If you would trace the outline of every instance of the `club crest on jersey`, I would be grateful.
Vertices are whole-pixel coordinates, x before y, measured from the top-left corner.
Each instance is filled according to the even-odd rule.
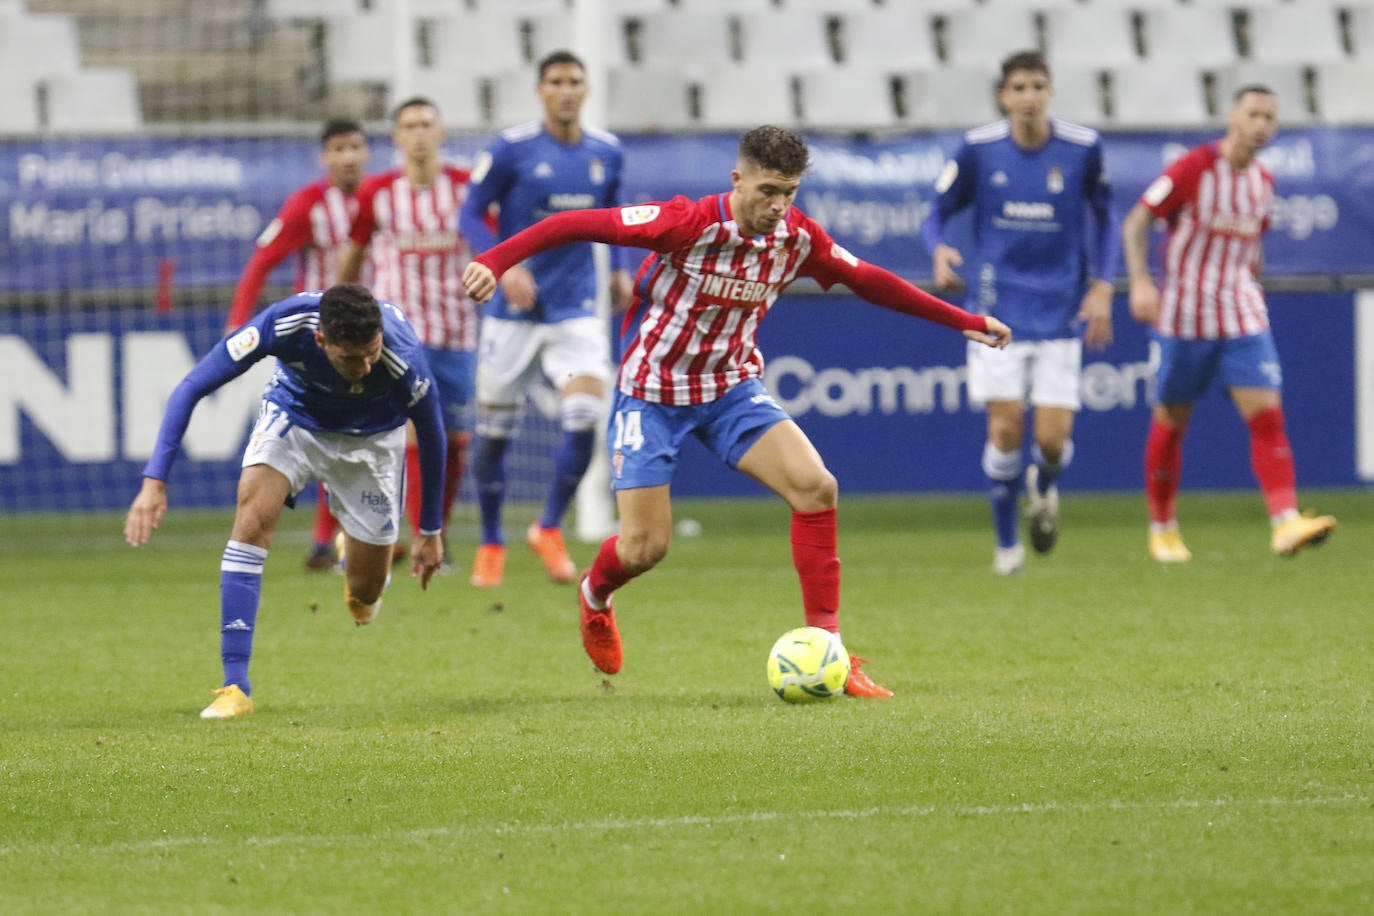
[[[249,325],[234,335],[226,342],[227,352],[233,361],[238,362],[258,348],[260,337],[257,327]]]
[[[611,461],[614,473],[617,479],[622,476],[625,458],[624,454],[621,450],[616,450]]]
[[[621,208],[621,219],[623,224],[627,226],[633,226],[647,224],[657,219],[661,208],[656,205],[638,205]]]
[[[603,164],[600,159],[594,158],[589,162],[589,180],[594,184],[599,185],[604,183],[605,179],[605,169]]]
[[[1064,178],[1062,170],[1057,167],[1051,167],[1048,172],[1046,184],[1048,192],[1056,194],[1061,193],[1064,189]]]

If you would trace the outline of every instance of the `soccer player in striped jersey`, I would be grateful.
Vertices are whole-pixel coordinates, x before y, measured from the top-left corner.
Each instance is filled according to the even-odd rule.
[[[370,152],[362,127],[351,119],[331,119],[322,126],[320,160],[327,174],[292,194],[257,239],[255,250],[240,276],[226,322],[226,333],[243,325],[252,315],[269,273],[291,254],[296,255],[294,288],[297,292],[325,289],[339,273],[340,260],[357,207],[357,193]],[[335,562],[333,543],[337,523],[329,511],[327,495],[320,486],[310,548],[304,567],[313,570],[331,569]]]
[[[264,390],[259,415],[243,457],[235,521],[221,561],[221,653],[225,680],[201,718],[228,718],[250,714],[254,708],[248,671],[260,599],[263,569],[281,511],[313,478],[325,481],[346,541],[345,600],[357,625],[373,621],[390,578],[393,546],[397,539],[407,419],[414,424],[421,445],[422,533],[412,542],[413,573],[425,588],[442,562],[441,497],[445,442],[435,383],[415,333],[395,304],[377,302],[365,287],[345,283],[321,292],[300,293],[270,306],[219,342],[187,375],[171,395],[141,487],[127,515],[123,536],[135,548],[147,542],[168,509],[166,482],[194,408],[199,401],[268,356],[277,358],[277,370]]]
[[[554,477],[542,512],[525,533],[526,543],[539,557],[554,582],[574,582],[577,574],[561,533],[561,521],[591,461],[597,424],[604,421],[604,400],[611,370],[609,327],[597,311],[597,279],[591,243],[582,242],[542,252],[504,273],[500,287],[483,310],[477,376],[477,435],[473,460],[482,532],[470,580],[478,588],[502,583],[505,555],[502,507],[505,496],[505,453],[514,434],[527,391],[543,376],[559,391],[562,440],[554,456]],[[584,65],[568,51],[555,51],[540,62],[537,89],[544,117],[503,131],[476,164],[459,225],[475,251],[483,251],[498,242],[486,221],[495,209],[499,236],[504,239],[557,211],[618,206],[623,153],[617,137],[581,124],[580,112],[587,93]],[[621,310],[628,302],[632,281],[624,249],[612,249],[611,304]]]
[[[968,309],[996,314],[1017,330],[1017,342],[1000,351],[970,344],[967,354],[969,399],[987,405],[987,434],[982,455],[996,539],[992,571],[1011,575],[1023,566],[1025,551],[1018,534],[1018,503],[1024,474],[1031,545],[1039,553],[1049,552],[1057,541],[1059,522],[1058,478],[1074,457],[1072,434],[1077,409],[1083,345],[1099,349],[1112,342],[1112,282],[1119,262],[1120,242],[1099,135],[1092,130],[1048,116],[1052,82],[1045,58],[1037,51],[1015,53],[1002,62],[998,98],[1006,118],[970,131],[937,182],[938,198],[922,228],[938,288],[965,284],[955,269],[965,267]],[[974,247],[969,257],[945,242],[945,226],[954,215],[971,207]],[[1033,411],[1034,440],[1028,467],[1023,456],[1027,400]]]
[[[790,131],[766,125],[744,134],[732,176],[733,190],[694,201],[684,198],[625,207],[559,213],[542,220],[475,258],[463,275],[470,294],[480,302],[490,297],[503,273],[537,252],[579,240],[652,249],[638,273],[634,299],[622,325],[626,346],[621,362],[608,439],[621,533],[604,541],[578,588],[584,649],[601,671],[614,674],[624,658],[611,603],[612,592],[655,566],[668,552],[672,529],[670,487],[683,441],[693,435],[725,463],[772,489],[790,505],[792,559],[800,582],[805,623],[839,634],[840,563],[837,554],[837,482],[803,432],[771,398],[760,380],[764,361],[756,345],[756,329],[784,287],[800,276],[810,277],[826,288],[841,282],[870,302],[960,330],[969,338],[997,348],[1010,342],[1011,332],[998,318],[974,315],[920,291],[888,271],[855,258],[793,204],[810,156],[804,140]],[[864,659],[854,658],[846,691],[855,696],[892,696],[863,670]]]
[[[402,166],[364,180],[359,192],[359,206],[338,278],[343,282],[357,282],[369,243],[374,273],[373,288],[379,297],[400,304],[418,334],[437,382],[449,442],[443,503],[445,526],[460,488],[466,449],[471,436],[477,329],[476,309],[464,291],[460,275],[471,253],[458,228],[458,215],[466,190],[469,171],[441,161],[441,146],[444,135],[437,106],[427,98],[416,96],[401,102],[393,111],[393,142],[403,158]],[[413,533],[418,531],[419,493],[407,487],[406,507]],[[413,439],[407,446],[407,472],[412,481],[418,472],[419,448]]]
[[[1161,563],[1187,562],[1192,557],[1177,528],[1176,504],[1182,465],[1182,443],[1196,402],[1214,381],[1224,385],[1249,431],[1251,463],[1270,517],[1272,553],[1286,557],[1328,538],[1337,526],[1332,516],[1303,516],[1297,508],[1296,475],[1281,403],[1282,375],[1262,289],[1255,276],[1262,263],[1262,235],[1271,222],[1275,181],[1256,156],[1277,132],[1278,98],[1268,86],[1252,85],[1239,89],[1228,114],[1226,136],[1188,151],[1151,183],[1123,222],[1124,247],[1130,280],[1130,306],[1134,318],[1153,325],[1151,349],[1154,407],[1145,449],[1145,485],[1150,521],[1148,544],[1152,558]],[[1165,220],[1170,230],[1163,253],[1163,293],[1149,274],[1148,231],[1153,219]]]

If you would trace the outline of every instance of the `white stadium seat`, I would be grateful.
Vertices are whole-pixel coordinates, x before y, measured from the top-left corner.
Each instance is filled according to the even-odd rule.
[[[719,67],[703,74],[700,80],[702,126],[722,130],[745,130],[767,123],[788,127],[797,126],[798,120],[795,111],[792,76],[778,67],[736,67]]]
[[[842,70],[805,71],[798,74],[802,120],[804,126],[814,129],[856,130],[894,127],[899,123],[893,97],[894,76],[882,70],[871,68],[846,68]]]
[[[1009,55],[1019,51],[1039,48],[1038,34],[1033,13],[1029,7],[1009,6],[1005,7],[983,7],[952,11],[943,15],[945,51],[945,61],[952,66],[987,66],[996,64]]]
[[[124,68],[89,68],[80,71],[51,77],[47,80],[48,126],[51,130],[73,132],[133,131],[141,126],[137,80],[133,72]]]
[[[608,73],[608,127],[612,130],[637,131],[670,131],[687,129],[695,126],[691,106],[692,80],[678,68],[627,67],[612,68]]]
[[[15,78],[7,81],[7,90],[0,94],[0,134],[18,134],[39,132],[41,126],[36,82],[28,79]]]
[[[1168,127],[1195,126],[1209,122],[1201,72],[1194,68],[1175,66],[1163,68],[1149,64],[1136,64],[1108,69],[1111,106],[1111,114],[1107,123],[1121,127]]]
[[[845,62],[897,69],[922,69],[938,65],[931,19],[923,6],[889,6],[843,17],[841,31]]]
[[[1105,120],[1103,90],[1103,72],[1098,68],[1090,67],[1060,66],[1056,64],[1052,68],[1053,97],[1049,108],[1051,115],[1072,122],[1096,128],[1101,126]]]
[[[1335,9],[1318,3],[1304,6],[1260,7],[1248,12],[1249,56],[1253,61],[1271,63],[1312,63],[1344,59],[1338,16]]]
[[[1082,66],[1119,66],[1129,64],[1137,59],[1132,13],[1125,8],[1091,5],[1084,7],[1059,7],[1045,11],[1042,18],[1046,54],[1054,71],[1063,65]]]
[[[1158,65],[1205,68],[1228,65],[1238,58],[1230,10],[1220,7],[1160,7],[1143,10],[1142,17],[1146,61]]]
[[[0,74],[11,80],[19,75],[32,80],[76,72],[80,67],[80,51],[75,21],[69,16],[57,14],[26,14],[6,18],[0,30]]]
[[[732,18],[716,13],[673,11],[639,17],[639,64],[653,67],[668,67],[685,66],[707,70],[736,62],[734,24]]]
[[[790,69],[799,70],[833,66],[835,62],[830,47],[825,18],[819,14],[786,10],[774,10],[742,14],[738,18],[743,63],[775,64]]]
[[[971,127],[1001,118],[995,99],[995,87],[999,75],[985,65],[970,67],[945,67],[901,73],[905,110],[902,121],[917,128]]]
[[[1351,41],[1353,55],[1358,59],[1374,62],[1374,2],[1363,0],[1359,4],[1352,3],[1348,11],[1348,30]]]
[[[1374,125],[1374,96],[1369,89],[1374,83],[1374,62],[1364,61],[1325,62],[1315,66],[1315,77],[1318,88],[1318,109],[1324,121],[1335,124]]]

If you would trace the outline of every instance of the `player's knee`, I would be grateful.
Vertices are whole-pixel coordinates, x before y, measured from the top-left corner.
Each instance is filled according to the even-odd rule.
[[[595,395],[583,392],[576,392],[566,395],[562,400],[560,406],[561,428],[567,432],[584,432],[594,430],[603,417],[603,399]]]
[[[478,407],[476,421],[476,434],[483,439],[508,440],[514,436],[520,419],[520,411],[517,405],[495,405],[485,404]]]
[[[664,559],[668,552],[670,541],[670,532],[642,532],[638,534],[622,532],[617,541],[617,555],[624,569],[633,575],[638,575],[651,569]]]
[[[798,482],[795,488],[795,497],[791,500],[792,508],[798,511],[819,511],[834,508],[838,501],[838,481],[825,467],[820,467],[804,479]]]

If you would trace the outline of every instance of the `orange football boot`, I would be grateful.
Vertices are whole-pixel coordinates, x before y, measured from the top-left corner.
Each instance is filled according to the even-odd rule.
[[[608,674],[616,674],[623,664],[623,653],[621,641],[610,600],[604,610],[595,609],[588,602],[584,590],[586,578],[585,574],[578,586],[580,610],[580,627],[584,649],[599,670]]]
[[[850,673],[844,687],[846,693],[852,696],[874,698],[888,698],[894,695],[891,690],[875,683],[861,668],[868,660],[850,654]]]
[[[560,528],[541,528],[537,520],[526,530],[526,543],[542,562],[547,574],[552,581],[562,584],[574,583],[577,579],[576,568],[567,551]]]

